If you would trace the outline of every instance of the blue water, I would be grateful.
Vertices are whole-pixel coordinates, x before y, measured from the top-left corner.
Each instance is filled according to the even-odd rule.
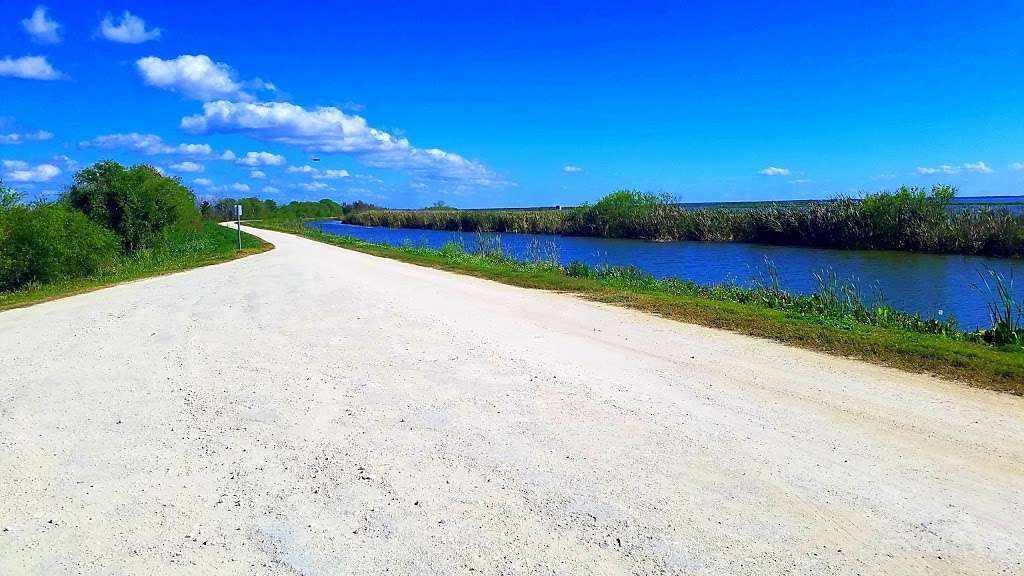
[[[887,251],[838,250],[735,243],[691,242],[655,242],[562,236],[506,233],[499,236],[505,255],[523,258],[531,242],[555,243],[562,264],[578,259],[592,265],[634,265],[659,277],[673,276],[702,283],[715,283],[732,279],[744,284],[763,272],[766,257],[776,264],[784,289],[808,294],[815,290],[814,272],[831,269],[844,278],[855,278],[870,294],[872,285],[880,288],[887,302],[899,309],[929,317],[947,317],[953,313],[963,328],[989,327],[991,323],[986,305],[988,298],[980,284],[979,271],[988,266],[1008,276],[1012,273],[1020,280],[1012,287],[1017,302],[1024,302],[1024,261],[969,256],[921,254]],[[452,240],[461,241],[470,250],[477,244],[477,234],[413,229],[399,229],[357,226],[331,221],[319,221],[306,224],[328,233],[359,238],[371,242],[399,245],[405,242],[437,248]]]

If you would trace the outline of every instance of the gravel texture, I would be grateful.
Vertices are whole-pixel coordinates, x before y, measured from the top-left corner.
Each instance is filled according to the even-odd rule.
[[[550,293],[532,291],[381,259],[278,233],[253,230],[278,248],[245,259],[0,313],[0,574],[758,574],[1022,574],[1024,567],[1024,399],[837,358]]]

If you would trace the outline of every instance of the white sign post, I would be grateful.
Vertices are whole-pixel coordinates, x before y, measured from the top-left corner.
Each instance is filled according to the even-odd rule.
[[[240,227],[240,221],[242,213],[242,204],[236,204],[235,207],[236,223],[237,229],[238,245],[238,249],[241,250],[242,248],[241,232]]]

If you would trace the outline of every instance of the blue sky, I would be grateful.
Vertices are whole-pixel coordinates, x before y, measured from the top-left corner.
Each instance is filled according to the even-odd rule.
[[[441,199],[458,207],[575,204],[624,188],[670,193],[685,201],[811,198],[938,182],[957,185],[963,195],[1022,194],[1024,185],[1024,3],[682,2],[647,3],[387,2],[325,3],[296,0],[261,9],[243,1],[89,3],[4,1],[0,18],[0,173],[6,183],[34,195],[54,195],[70,182],[75,169],[103,158],[154,164],[207,197],[253,195],[277,199],[362,199],[395,206],[422,206]]]

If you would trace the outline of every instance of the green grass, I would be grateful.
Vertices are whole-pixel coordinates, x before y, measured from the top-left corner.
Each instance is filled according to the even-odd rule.
[[[223,262],[268,250],[274,246],[252,235],[242,233],[242,250],[238,249],[236,231],[211,222],[204,222],[198,230],[177,230],[172,232],[153,249],[141,250],[128,255],[121,255],[104,266],[99,273],[86,277],[64,279],[42,284],[30,284],[13,291],[0,292],[0,310],[22,307],[46,301],[99,289],[128,281],[170,273]]]
[[[714,292],[728,287],[688,287],[684,282],[640,281],[635,274],[619,272],[604,274],[579,274],[572,266],[565,268],[545,261],[519,262],[494,254],[482,255],[467,254],[461,247],[451,246],[438,250],[409,245],[398,247],[370,243],[353,238],[329,235],[296,222],[260,221],[249,225],[295,234],[336,246],[405,262],[488,279],[521,287],[573,293],[592,300],[633,308],[677,320],[775,340],[799,347],[863,360],[877,364],[959,380],[978,387],[1024,395],[1024,351],[1018,346],[995,346],[948,333],[926,333],[929,323],[897,322],[892,326],[876,326],[847,317],[835,317],[826,310],[773,308],[760,299],[745,303],[733,301],[737,296]]]

